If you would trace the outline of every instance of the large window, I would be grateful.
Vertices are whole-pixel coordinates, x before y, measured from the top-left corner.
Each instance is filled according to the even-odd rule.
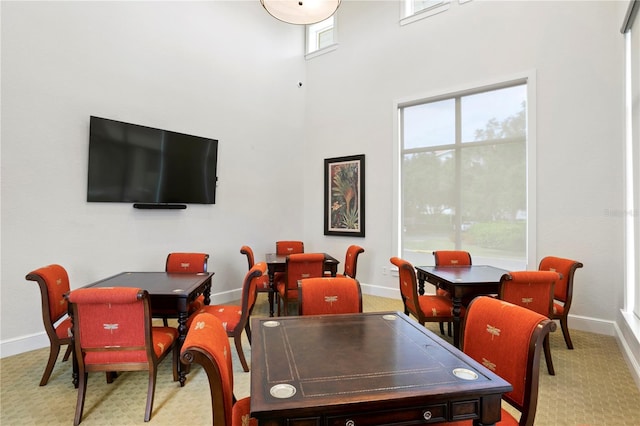
[[[528,245],[527,112],[527,81],[521,80],[510,84],[399,104],[400,153],[399,232],[401,256],[416,265],[433,264],[432,250],[466,250],[471,253],[474,263],[500,266],[510,269],[524,269],[527,264]]]

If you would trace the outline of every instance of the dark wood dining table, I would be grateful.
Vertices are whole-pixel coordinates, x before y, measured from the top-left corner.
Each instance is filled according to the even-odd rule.
[[[152,316],[170,316],[175,315],[178,321],[178,351],[181,347],[187,335],[188,304],[201,294],[205,296],[205,304],[209,304],[212,278],[215,273],[209,272],[191,274],[187,273],[143,272],[123,272],[87,285],[84,287],[134,287],[143,289],[149,292]],[[178,358],[173,366],[178,371],[180,386],[184,386],[186,379],[186,372]],[[78,379],[77,366],[74,361],[73,384],[77,387]]]
[[[251,416],[257,419],[260,426],[316,426],[404,425],[472,419],[476,425],[492,425],[501,419],[501,394],[513,390],[510,384],[401,312],[379,312],[375,313],[271,318],[252,318]]]
[[[425,281],[433,284],[448,291],[452,297],[453,309],[453,340],[456,347],[460,348],[460,329],[461,309],[464,304],[468,304],[472,298],[479,295],[498,294],[500,287],[500,282],[503,275],[509,272],[506,270],[486,265],[472,265],[468,266],[415,266],[420,294],[424,294],[424,285]]]
[[[265,256],[268,270],[267,271],[269,279],[270,290],[268,294],[269,306],[269,313],[272,318],[274,315],[274,295],[276,290],[274,287],[274,277],[276,272],[286,272],[286,261],[287,255],[281,255],[274,253],[267,253]],[[336,276],[338,266],[340,262],[332,256],[326,253],[323,253],[325,257],[325,271],[330,273],[332,276]]]

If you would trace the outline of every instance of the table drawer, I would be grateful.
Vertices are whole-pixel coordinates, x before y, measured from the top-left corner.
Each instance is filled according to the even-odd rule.
[[[419,407],[412,407],[400,410],[386,410],[367,412],[354,413],[351,415],[327,416],[327,426],[362,426],[385,425],[401,424],[405,425],[444,422],[447,418],[447,404],[443,403]]]

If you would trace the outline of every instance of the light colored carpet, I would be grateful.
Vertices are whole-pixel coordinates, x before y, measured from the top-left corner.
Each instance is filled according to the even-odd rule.
[[[617,425],[640,425],[640,393],[613,337],[571,330],[575,350],[567,350],[560,330],[551,335],[551,344],[556,376],[549,376],[542,358],[540,392],[536,421],[536,425]],[[181,388],[172,379],[170,359],[165,359],[159,370],[152,417],[148,424],[143,421],[146,397],[147,375],[143,372],[122,373],[112,384],[106,384],[104,374],[90,373],[82,425],[212,425],[210,398],[206,374],[196,365],[189,373],[185,387]],[[71,382],[71,362],[62,362],[62,350],[48,384],[43,387],[38,386],[48,355],[48,348],[5,358],[0,361],[0,422],[2,426],[25,425],[68,425],[73,423],[77,394]],[[364,311],[402,311],[402,303],[397,300],[364,295]],[[250,373],[243,373],[232,343],[234,357],[234,390],[238,398],[249,395]],[[254,314],[264,317],[269,313],[265,295],[260,295]],[[245,355],[250,359],[250,345],[244,340]],[[439,335],[437,323],[426,326]]]

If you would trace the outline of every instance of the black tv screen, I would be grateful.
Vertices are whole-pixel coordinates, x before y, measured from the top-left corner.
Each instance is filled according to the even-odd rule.
[[[87,202],[116,202],[162,204],[180,203],[215,204],[216,186],[217,150],[218,140],[195,136],[91,116],[90,127]]]

